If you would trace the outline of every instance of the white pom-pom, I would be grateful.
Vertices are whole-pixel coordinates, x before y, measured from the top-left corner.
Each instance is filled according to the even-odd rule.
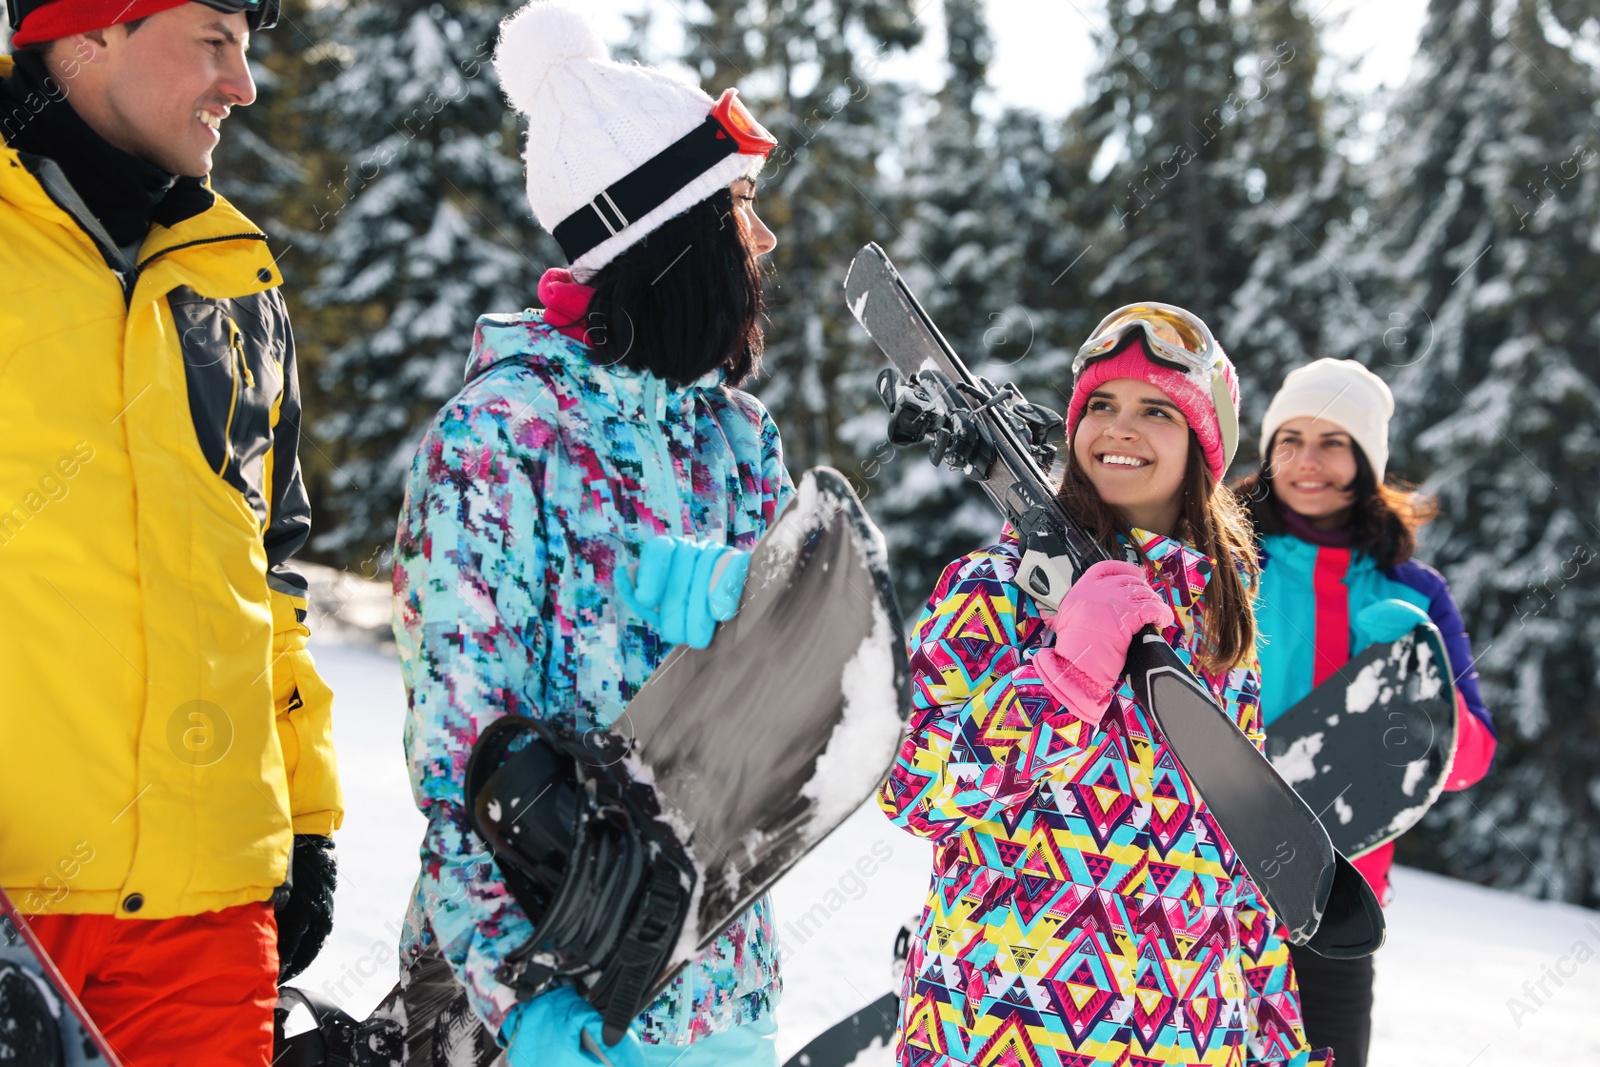
[[[576,59],[609,60],[609,51],[582,14],[558,0],[533,0],[501,22],[494,61],[503,91],[515,109],[528,113],[547,77],[564,64]]]

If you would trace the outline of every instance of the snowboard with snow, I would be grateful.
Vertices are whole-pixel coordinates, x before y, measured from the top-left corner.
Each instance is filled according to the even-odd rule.
[[[678,645],[659,666],[610,729],[632,741],[640,780],[649,780],[669,822],[692,855],[699,877],[692,914],[685,924],[666,977],[704,950],[799,860],[875,793],[891,769],[909,706],[909,681],[901,616],[890,576],[884,540],[841,473],[820,466],[804,473],[794,498],[755,548],[738,612],[703,650]]]
[[[87,1065],[118,1065],[118,1060],[29,927],[25,916],[18,913],[4,891],[0,889],[0,1063],[32,1067],[83,1067]]]
[[[1335,847],[1346,856],[1356,857],[1391,841],[1417,823],[1442,792],[1455,750],[1456,692],[1442,637],[1431,624],[1423,623],[1394,643],[1369,646],[1267,727],[1266,754],[1278,772],[1317,813]]]
[[[877,244],[866,245],[853,260],[845,279],[846,304],[895,369],[879,376],[880,395],[890,410],[890,441],[899,446],[930,442],[933,458],[977,481],[1021,538],[1024,553],[1016,583],[1048,609],[1058,605],[1074,578],[1107,554],[1056,502],[1053,481],[1044,473],[1062,462],[1065,452],[1060,415],[1028,403],[1012,383],[998,385],[970,374]],[[1241,732],[1153,627],[1146,627],[1131,642],[1125,671],[1137,699],[1150,711],[1244,867],[1281,920],[1292,943],[1305,944],[1324,956],[1347,958],[1368,955],[1383,943],[1383,918],[1367,881],[1335,850],[1315,814]]]

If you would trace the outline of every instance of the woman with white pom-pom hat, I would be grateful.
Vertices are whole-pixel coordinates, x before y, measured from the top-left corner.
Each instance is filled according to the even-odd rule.
[[[601,1016],[552,970],[529,915],[540,915],[526,885],[507,879],[472,828],[463,778],[479,733],[506,715],[528,716],[577,733],[611,724],[676,643],[703,645],[736,608],[748,553],[793,493],[773,421],[759,402],[738,388],[757,368],[762,347],[760,258],[777,244],[755,213],[756,176],[775,142],[728,89],[718,100],[660,70],[613,61],[584,18],[555,0],[535,0],[504,21],[494,61],[503,89],[529,123],[525,158],[529,204],[570,260],[541,278],[539,310],[479,318],[464,387],[435,417],[412,466],[396,544],[395,627],[410,706],[405,740],[416,798],[428,821],[418,885],[402,948],[410,966],[442,956],[513,1067],[776,1065],[773,1012],[780,986],[770,901],[763,897],[644,1010],[618,1045],[600,1045]]]

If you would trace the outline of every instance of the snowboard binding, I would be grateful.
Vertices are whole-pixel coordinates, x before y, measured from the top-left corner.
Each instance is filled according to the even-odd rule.
[[[294,987],[280,987],[278,1003],[274,1012],[274,1067],[400,1067],[404,1060],[404,1035],[400,1022],[381,1018],[358,1021],[330,1002],[310,992]],[[288,1035],[289,1021],[297,1007],[308,1010],[315,1025],[311,1028]]]
[[[602,1014],[604,1041],[614,1045],[657,992],[689,912],[697,872],[686,850],[664,821],[654,790],[631,779],[622,764],[630,749],[621,736],[596,730],[582,738],[554,725],[520,716],[506,716],[484,729],[469,758],[464,784],[473,828],[489,844],[497,866],[538,933],[508,958],[496,975],[526,1000],[564,981],[572,984]]]

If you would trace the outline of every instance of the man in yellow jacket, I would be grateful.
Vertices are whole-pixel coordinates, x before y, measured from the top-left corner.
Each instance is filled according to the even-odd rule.
[[[212,151],[227,113],[256,97],[245,59],[250,32],[275,22],[277,0],[8,0],[18,55],[0,58],[0,590],[0,884],[25,914],[125,1064],[268,1064],[277,980],[307,966],[330,929],[334,871],[331,835],[343,815],[331,744],[330,695],[306,650],[306,584],[288,565],[309,534],[309,511],[297,456],[300,410],[294,350],[277,268],[262,233],[208,186]]]

